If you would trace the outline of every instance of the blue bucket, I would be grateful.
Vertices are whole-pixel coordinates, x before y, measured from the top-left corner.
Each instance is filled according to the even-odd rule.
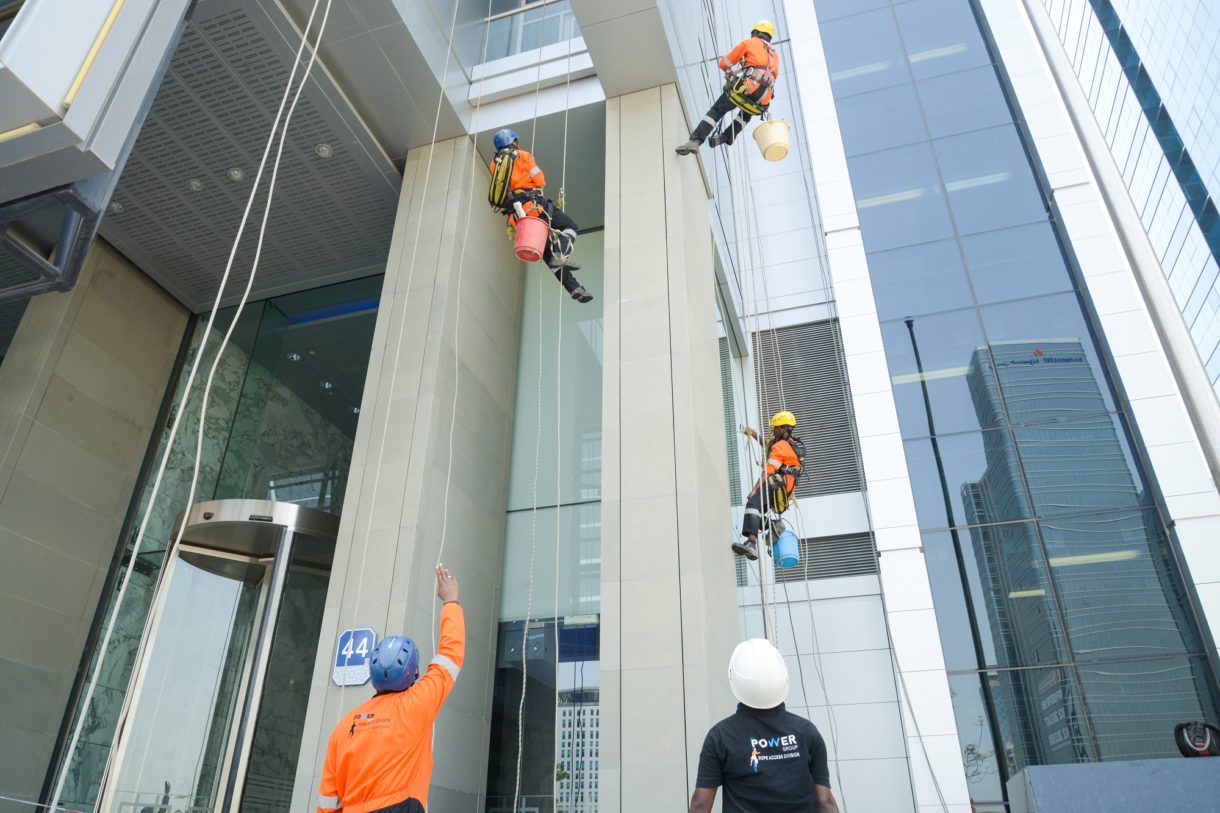
[[[796,566],[799,562],[799,546],[797,537],[791,530],[785,530],[779,536],[774,545],[775,560],[778,566],[786,569]]]

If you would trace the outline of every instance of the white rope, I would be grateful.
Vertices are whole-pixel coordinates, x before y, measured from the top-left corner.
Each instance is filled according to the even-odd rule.
[[[50,809],[57,809],[67,778],[70,764],[79,742],[126,592],[142,546],[178,431],[184,421],[175,421],[171,428],[142,520],[101,641],[86,691],[79,706],[78,718],[64,755],[64,761],[51,800]],[[199,349],[192,363],[184,389],[182,406],[184,412],[205,351],[208,337],[213,326],[258,189],[272,146],[275,141],[298,68],[320,0],[315,0],[299,46],[247,201],[202,337]],[[202,437],[207,399],[216,369],[227,342],[246,302],[257,268],[257,253],[247,285],[224,340],[218,350],[204,390],[198,431]],[[296,94],[288,111],[268,193],[266,209],[269,213],[276,174],[290,120],[316,59],[316,42]],[[328,0],[316,40],[320,42],[327,20],[332,0]],[[199,469],[198,448],[190,492],[193,498]],[[260,229],[258,248],[260,253],[267,221],[265,212]],[[142,640],[136,656],[143,655],[147,642],[147,633]],[[178,532],[174,546],[180,541],[186,520],[184,515],[183,525]],[[166,551],[166,556],[174,555],[172,548]]]
[[[531,540],[528,573],[528,592],[525,618],[523,622],[521,644],[522,685],[518,708],[518,738],[513,813],[517,813],[520,805],[524,742],[524,708],[526,699],[528,678],[528,635],[532,619],[535,584],[535,567],[537,543],[537,524],[538,502],[537,495],[542,425],[543,329],[543,286],[539,283],[538,304],[538,331],[536,421],[531,518]],[[541,46],[538,51],[534,97],[534,112],[531,133],[530,146],[536,149],[536,143],[543,50]],[[560,279],[563,273],[561,266]]]
[[[554,698],[554,718],[556,726],[560,728],[560,691],[559,684],[560,662],[560,624],[562,616],[559,609],[560,589],[560,558],[562,486],[562,392],[563,304],[565,288],[561,285],[556,288],[556,408],[554,413],[556,454],[555,476],[556,480],[555,518],[554,587],[553,604],[555,615],[553,624],[556,680]],[[569,108],[570,100],[572,40],[569,36],[565,66],[566,76],[560,197],[566,206],[566,171],[567,167]],[[558,770],[552,772],[552,810],[558,810],[559,787]],[[561,738],[556,741],[556,763],[560,757]],[[570,243],[564,259],[575,247]],[[561,279],[564,273],[561,267]]]
[[[417,260],[424,213],[428,200],[428,193],[449,67],[453,51],[453,45],[459,3],[455,3],[451,21],[423,183],[419,199],[419,211],[406,283],[403,288],[402,315],[394,341],[394,362],[392,366],[387,398],[384,408],[385,419],[380,437],[361,555],[360,567],[356,579],[356,595],[351,617],[358,620],[367,563],[367,557],[389,430],[389,425],[400,364],[401,353]],[[400,244],[395,267],[401,268],[406,249],[405,238]],[[332,641],[337,638],[345,618],[340,612],[336,618]],[[340,687],[339,706],[345,708],[346,685]],[[345,575],[343,594],[346,595],[351,573],[350,567]],[[391,570],[396,574],[398,546],[396,547]],[[409,606],[410,584],[408,584],[403,606]],[[323,733],[331,726],[323,719],[320,723]],[[386,623],[388,628],[391,610],[387,602]],[[388,338],[383,348],[383,355],[390,346]],[[317,773],[317,755],[315,755],[314,772]],[[401,528],[402,508],[398,527]]]

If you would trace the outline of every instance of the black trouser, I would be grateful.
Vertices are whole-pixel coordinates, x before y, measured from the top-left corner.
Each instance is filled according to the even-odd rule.
[[[729,146],[753,116],[739,108],[728,98],[727,94],[722,93],[701,121],[692,132],[690,138],[695,141],[701,143],[708,137],[719,120],[731,111],[736,111],[729,126],[725,129],[722,135],[722,143]]]
[[[742,536],[757,535],[763,526],[762,503],[763,488],[759,488],[754,494],[749,497],[746,503],[742,529]]]
[[[546,209],[549,214],[553,240],[548,238],[543,255],[543,260],[552,270],[556,278],[570,294],[581,285],[568,269],[559,267],[564,257],[569,257],[574,247],[578,229],[577,224],[551,201],[547,200]],[[553,242],[558,242],[559,256],[555,255]]]
[[[413,797],[404,801],[372,812],[373,813],[424,813],[425,809],[418,799]]]

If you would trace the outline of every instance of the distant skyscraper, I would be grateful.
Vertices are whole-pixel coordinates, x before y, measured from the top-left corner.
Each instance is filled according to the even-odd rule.
[[[1169,583],[1163,559],[1164,544],[1141,506],[1146,502],[1133,480],[1125,449],[1081,341],[1073,339],[996,342],[974,350],[966,377],[981,425],[1001,427],[984,434],[985,471],[977,481],[964,483],[961,490],[997,659],[1004,665],[1046,668],[1002,673],[1000,693],[1012,699],[1010,730],[1022,732],[1013,745],[1023,761],[1041,763],[1075,762],[1088,753],[1090,739],[1102,759],[1161,756],[1167,745],[1162,714],[1185,720],[1202,713],[1190,668],[1099,667],[1090,662],[1122,657],[1153,657],[1187,652],[1182,624],[1162,599]],[[1086,721],[1078,705],[1081,695],[1089,703],[1091,723]],[[1157,707],[1156,715],[1145,711],[1148,703]]]

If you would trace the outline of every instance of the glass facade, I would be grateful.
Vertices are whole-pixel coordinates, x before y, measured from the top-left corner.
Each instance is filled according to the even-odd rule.
[[[598,810],[599,744],[602,405],[603,327],[600,299],[576,308],[548,274],[530,272],[526,278],[519,359],[494,693],[486,811],[490,813],[515,810],[574,813]],[[581,281],[594,290],[602,290],[603,233],[594,231],[580,235]]]
[[[1171,4],[1137,0],[1042,0],[1107,142],[1215,389],[1220,390],[1220,221],[1212,196],[1220,186],[1220,62],[1215,41],[1220,30],[1220,8],[1208,0],[1180,0]]]
[[[1125,416],[1109,382],[1110,369],[1098,346],[970,0],[872,0],[866,3],[817,2],[822,36],[875,296],[942,639],[971,797],[978,811],[1005,811],[1005,782],[1026,765],[1177,756],[1171,734],[1175,722],[1216,713],[1216,689],[1158,510],[1132,448]]]
[[[541,0],[492,0],[491,7],[492,16],[487,25],[486,62],[526,52],[579,37],[580,33],[568,0],[545,2]]]
[[[340,515],[383,277],[376,276],[249,304],[242,315],[218,369],[209,404],[195,502],[240,497],[290,502]],[[198,431],[199,399],[208,367],[235,312],[221,310],[204,346],[205,355],[191,400],[183,406],[185,370],[177,383],[169,421],[182,421],[123,605],[114,608],[115,583],[105,608],[105,619],[117,611],[118,619],[78,748],[67,763],[68,776],[62,803],[77,810],[92,811],[168,544],[176,529],[175,521],[186,508]],[[278,715],[275,747],[263,747],[250,772],[251,792],[271,810],[287,809],[309,683],[275,668],[266,677],[271,690],[262,715]],[[325,573],[295,573],[287,584],[275,647],[289,647],[297,640],[316,640],[328,577]],[[231,617],[242,611],[240,584],[226,581],[220,588],[201,580],[199,594],[223,609],[214,614],[221,629],[232,629]],[[151,491],[151,476],[128,522],[130,551]],[[191,358],[199,352],[206,323],[200,320],[191,339]],[[158,464],[171,427],[165,426],[153,454]],[[184,793],[182,782],[173,781],[175,792]],[[79,706],[67,724],[74,725]]]

